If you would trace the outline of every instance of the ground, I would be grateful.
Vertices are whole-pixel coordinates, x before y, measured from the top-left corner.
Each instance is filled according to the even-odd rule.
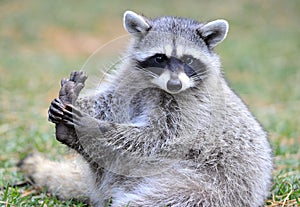
[[[201,2],[196,0],[156,1],[103,1],[90,0],[84,1],[44,1],[30,0],[26,1],[4,0],[0,2],[0,142],[0,206],[84,206],[76,201],[61,202],[44,191],[27,186],[9,187],[11,185],[24,183],[24,178],[17,170],[15,166],[18,160],[30,153],[38,151],[53,159],[58,159],[67,154],[67,149],[54,139],[54,126],[47,121],[47,111],[51,100],[57,96],[60,78],[67,76],[74,69],[80,69],[91,54],[106,43],[125,34],[122,25],[122,13],[128,9],[150,16],[170,15],[190,17],[203,21],[207,21],[222,18],[229,20],[230,26],[228,37],[216,50],[222,58],[224,72],[233,89],[241,96],[268,132],[274,153],[274,182],[271,195],[265,206],[300,206],[300,107],[300,62],[299,58],[300,44],[300,29],[299,25],[300,13],[300,2],[296,0],[282,1],[278,0],[268,1],[258,1],[218,0]],[[104,50],[110,55],[114,53],[114,48]]]

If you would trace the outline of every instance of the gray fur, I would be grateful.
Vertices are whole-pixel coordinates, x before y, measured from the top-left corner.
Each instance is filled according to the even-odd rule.
[[[219,58],[212,49],[226,37],[228,26],[224,19],[205,24],[189,19],[170,17],[163,17],[150,20],[128,11],[124,18],[124,26],[134,37],[128,49],[126,58],[109,80],[108,87],[96,90],[94,96],[87,96],[76,100],[75,107],[65,101],[62,108],[59,103],[52,103],[49,112],[49,119],[62,127],[63,131],[71,131],[75,129],[77,133],[69,133],[67,137],[56,134],[59,140],[82,155],[89,165],[83,164],[78,174],[82,176],[82,190],[78,195],[88,197],[90,203],[95,206],[105,206],[107,201],[112,197],[112,206],[155,206],[229,206],[261,206],[269,194],[272,166],[271,149],[265,132],[242,101],[228,86],[222,75]],[[193,80],[194,85],[179,93],[173,94],[167,92],[152,81],[158,76],[135,66],[136,62],[142,60],[158,52],[168,51],[171,45],[171,54],[178,57],[182,53],[189,53],[205,64],[206,70]],[[65,96],[77,99],[77,95],[67,85],[79,88],[86,78],[81,73],[74,72],[79,78],[70,78],[62,87]],[[50,183],[39,182],[42,170],[35,170],[29,173],[38,185],[46,185],[51,190],[57,188],[56,194],[62,194],[64,199],[72,189],[56,186],[56,182]],[[69,180],[63,180],[63,176],[72,177],[72,173],[66,172],[61,177],[61,186],[68,186]],[[42,168],[48,160],[37,163],[34,169]],[[86,191],[86,183],[92,182],[90,190]],[[26,172],[26,164],[31,160],[25,160],[22,169]],[[52,172],[48,172],[47,176],[51,176]],[[78,184],[77,192],[81,189]],[[55,177],[60,180],[56,172]],[[54,114],[57,109],[60,113]]]

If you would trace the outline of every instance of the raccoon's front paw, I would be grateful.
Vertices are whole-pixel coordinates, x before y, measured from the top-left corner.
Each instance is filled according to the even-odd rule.
[[[82,124],[81,119],[85,116],[90,116],[87,114],[82,112],[75,107],[71,104],[66,104],[64,108],[63,107],[61,113],[62,111],[61,122],[63,123],[67,126],[71,127],[82,126],[83,122]]]
[[[52,101],[52,102],[48,111],[48,115],[49,115],[48,119],[52,122],[58,124],[62,123],[68,127],[84,126],[83,125],[85,124],[81,121],[83,117],[88,117],[89,115],[79,110],[71,104],[68,104],[64,105],[62,101],[58,98],[57,98]]]
[[[70,78],[68,79],[63,78],[61,81],[61,88],[59,93],[59,97],[62,102],[66,104],[70,104],[75,102],[77,99],[81,90],[83,89],[85,81],[86,81],[87,77],[87,75],[82,71],[72,71],[70,75]]]
[[[62,123],[69,127],[80,126],[80,119],[84,116],[88,116],[88,114],[83,113],[71,104],[66,104],[66,105],[58,98],[57,98],[52,101],[48,111],[48,120],[52,122],[58,124]]]
[[[52,101],[48,111],[48,120],[51,122],[57,124],[55,125],[56,131],[56,139],[62,143],[72,148],[76,148],[76,144],[78,139],[77,136],[75,128],[69,124],[65,124],[66,122],[64,116],[65,107],[66,107],[62,101],[58,98],[57,98]]]
[[[96,119],[88,114],[83,112],[79,110],[74,106],[70,104],[67,104],[63,110],[62,123],[69,127],[73,127],[76,131],[78,136],[85,136],[87,132],[88,133],[91,133],[100,129],[104,131],[105,126],[100,126],[99,120]]]

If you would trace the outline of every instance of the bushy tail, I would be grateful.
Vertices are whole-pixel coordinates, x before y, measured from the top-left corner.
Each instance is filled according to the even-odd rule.
[[[95,183],[91,174],[88,164],[81,159],[77,157],[69,160],[65,160],[60,162],[50,160],[45,158],[39,154],[33,154],[28,156],[19,162],[18,167],[27,177],[33,181],[34,185],[41,187],[46,187],[47,191],[48,191],[59,198],[68,200],[71,199],[81,200],[89,203],[89,195],[93,190]]]

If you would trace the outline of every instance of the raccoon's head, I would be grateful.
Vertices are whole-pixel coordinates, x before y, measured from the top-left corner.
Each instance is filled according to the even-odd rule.
[[[148,76],[151,83],[170,93],[175,94],[196,86],[202,82],[213,72],[220,73],[220,62],[218,56],[213,52],[213,48],[218,44],[225,39],[228,31],[228,23],[224,20],[217,20],[204,24],[190,19],[171,17],[162,17],[154,19],[149,19],[143,16],[137,14],[131,11],[127,11],[124,15],[123,23],[125,28],[134,38],[133,42],[130,49],[130,56],[133,60],[137,69],[142,70]]]

